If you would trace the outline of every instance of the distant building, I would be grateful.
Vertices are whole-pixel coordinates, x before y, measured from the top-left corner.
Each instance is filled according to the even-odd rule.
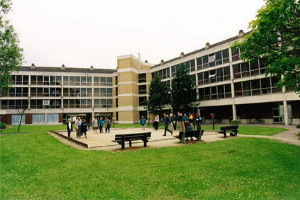
[[[118,57],[117,70],[87,68],[51,67],[39,67],[33,66],[23,67],[17,72],[13,72],[13,89],[4,97],[0,98],[0,120],[10,124],[17,124],[19,121],[18,108],[25,106],[29,107],[22,123],[31,124],[48,124],[63,123],[68,119],[77,116],[85,117],[90,121],[94,116],[101,117],[109,116],[118,123],[136,123],[143,114],[147,119],[148,115],[145,105],[148,95],[149,85],[153,77],[161,77],[169,86],[180,64],[184,65],[197,85],[198,99],[200,103],[198,110],[206,123],[211,123],[210,113],[215,113],[216,120],[221,123],[229,123],[231,119],[238,119],[242,123],[293,124],[300,124],[300,97],[291,90],[275,88],[278,79],[265,76],[265,65],[263,59],[253,63],[243,62],[240,58],[240,51],[232,49],[231,45],[245,34],[241,30],[239,35],[221,42],[211,45],[208,42],[204,48],[186,54],[182,53],[177,57],[168,61],[162,61],[157,65],[151,65],[147,61],[143,62],[131,55]]]

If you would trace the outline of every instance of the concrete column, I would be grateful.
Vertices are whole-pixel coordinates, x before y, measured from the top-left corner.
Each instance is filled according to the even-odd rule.
[[[234,104],[232,104],[232,110],[233,114],[232,112],[233,116],[233,120],[237,120],[236,111],[236,105]]]
[[[284,121],[286,126],[290,125],[289,124],[288,108],[287,101],[286,100],[283,101],[284,113]]]

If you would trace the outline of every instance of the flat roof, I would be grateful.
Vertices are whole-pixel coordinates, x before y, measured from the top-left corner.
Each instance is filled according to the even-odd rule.
[[[163,62],[165,63],[162,64],[158,64],[153,66],[152,68],[153,68],[164,65],[165,64],[172,62],[176,60],[178,60],[191,55],[207,50],[205,47],[188,53],[183,55],[185,56],[183,57],[181,57],[179,56],[169,60]],[[238,35],[233,37],[232,37],[228,39],[222,41],[214,44],[211,44],[209,48],[215,47],[226,43],[232,41],[236,40],[240,37]],[[244,36],[249,34],[251,31],[244,33]]]
[[[75,73],[113,73],[118,71],[115,69],[105,69],[95,68],[92,70],[89,68],[79,68],[65,67],[65,69],[63,69],[60,67],[36,67],[32,68],[31,66],[24,66],[20,67],[19,71],[24,71],[41,72],[58,72]]]

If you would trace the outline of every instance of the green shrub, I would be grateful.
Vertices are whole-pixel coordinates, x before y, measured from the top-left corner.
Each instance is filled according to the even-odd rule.
[[[238,125],[239,121],[237,120],[232,120],[231,123],[231,125]]]
[[[2,129],[6,128],[6,124],[4,122],[0,122],[0,129]]]

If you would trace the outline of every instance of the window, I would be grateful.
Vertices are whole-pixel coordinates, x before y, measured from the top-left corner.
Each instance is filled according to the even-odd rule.
[[[139,97],[139,106],[146,106],[147,104],[147,97]]]
[[[1,100],[1,104],[0,105],[1,109],[18,109],[27,108],[28,106],[28,100]]]
[[[146,73],[142,73],[144,74],[138,74],[139,83],[145,83],[146,81]]]
[[[236,61],[240,60],[240,52],[238,48],[236,48],[232,47],[231,49],[232,53],[232,60],[233,62]]]
[[[226,98],[231,98],[231,88],[230,84],[226,84],[226,85],[213,86],[211,87],[201,88],[198,90],[199,94],[199,100],[210,100]]]
[[[146,85],[139,85],[139,94],[147,94],[147,89]]]

